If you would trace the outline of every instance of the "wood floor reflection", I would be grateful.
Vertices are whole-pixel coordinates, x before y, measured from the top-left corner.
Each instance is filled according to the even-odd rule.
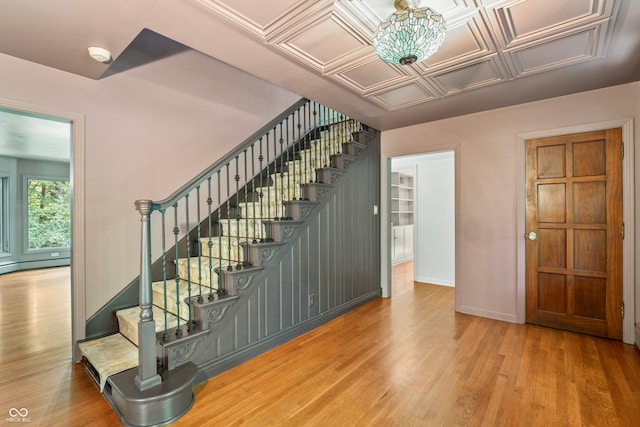
[[[0,425],[59,426],[116,426],[121,425],[115,413],[79,364],[72,363],[71,351],[70,267],[60,267],[47,269],[17,272],[0,275]],[[29,423],[7,422],[11,408],[28,410]]]

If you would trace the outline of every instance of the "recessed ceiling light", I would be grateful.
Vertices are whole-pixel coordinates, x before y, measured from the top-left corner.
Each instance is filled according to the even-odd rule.
[[[111,59],[111,52],[103,48],[94,46],[92,46],[88,48],[89,54],[93,59],[97,61],[102,63],[106,63],[110,61]]]

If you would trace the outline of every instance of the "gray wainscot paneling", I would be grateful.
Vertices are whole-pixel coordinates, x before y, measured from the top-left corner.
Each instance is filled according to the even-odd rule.
[[[218,307],[208,315],[208,333],[199,334],[191,343],[175,343],[182,348],[165,349],[165,359],[169,353],[185,355],[180,361],[165,361],[173,365],[192,361],[200,368],[199,380],[204,380],[316,327],[380,296],[380,237],[379,216],[374,213],[374,206],[379,206],[380,166],[379,134],[370,139],[367,147],[323,196],[310,215],[297,227],[296,231],[278,250],[275,256],[264,264],[262,269],[246,270],[248,285],[239,289],[237,297],[227,302],[224,308]]]

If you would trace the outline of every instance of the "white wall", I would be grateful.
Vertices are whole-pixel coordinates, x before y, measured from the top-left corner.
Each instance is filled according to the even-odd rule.
[[[517,212],[517,135],[532,132],[614,120],[640,117],[640,82],[469,115],[387,131],[382,133],[382,153],[385,158],[434,151],[441,147],[457,146],[459,186],[460,190],[457,259],[459,265],[456,280],[456,308],[460,311],[515,322],[517,318],[516,301],[516,248],[518,236],[516,232]],[[640,303],[640,293],[636,284],[635,300],[636,313]],[[636,126],[634,137],[636,141],[640,141],[639,131]],[[640,151],[635,150],[637,164]],[[638,223],[638,208],[634,223]],[[636,187],[640,174],[636,174]],[[636,265],[639,256],[636,252]]]
[[[449,151],[442,153],[435,153],[421,157],[417,165],[416,206],[416,251],[415,255],[421,262],[416,265],[414,280],[425,283],[431,283],[449,286],[455,286],[455,228],[454,183],[454,161],[453,152]]]
[[[140,216],[135,210],[133,203],[136,199],[148,198],[156,200],[165,198],[192,177],[200,172],[297,100],[298,96],[196,52],[189,51],[96,81],[12,57],[0,54],[0,105],[6,101],[65,111],[85,116],[84,167],[85,241],[73,241],[86,253],[86,301],[75,301],[86,306],[86,316],[89,317],[139,274]]]

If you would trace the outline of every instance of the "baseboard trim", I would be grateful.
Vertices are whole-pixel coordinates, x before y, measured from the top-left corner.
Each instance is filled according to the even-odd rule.
[[[636,323],[635,326],[635,343],[636,347],[640,350],[640,323]]]
[[[455,281],[451,280],[441,279],[431,277],[417,276],[413,278],[415,282],[444,286],[451,287],[455,287]]]
[[[462,313],[469,314],[492,319],[497,320],[504,321],[512,323],[517,323],[517,316],[514,314],[495,312],[487,310],[480,309],[473,307],[462,305],[459,311]]]
[[[331,310],[320,314],[286,330],[280,332],[260,340],[241,349],[199,366],[198,373],[194,381],[194,385],[204,382],[217,375],[252,359],[270,350],[343,315],[360,306],[381,297],[381,289],[370,292]]]
[[[34,261],[30,261],[14,262],[5,264],[0,266],[0,274],[10,273],[13,272],[30,270],[55,267],[68,266],[71,264],[70,258],[55,258],[57,259]]]

